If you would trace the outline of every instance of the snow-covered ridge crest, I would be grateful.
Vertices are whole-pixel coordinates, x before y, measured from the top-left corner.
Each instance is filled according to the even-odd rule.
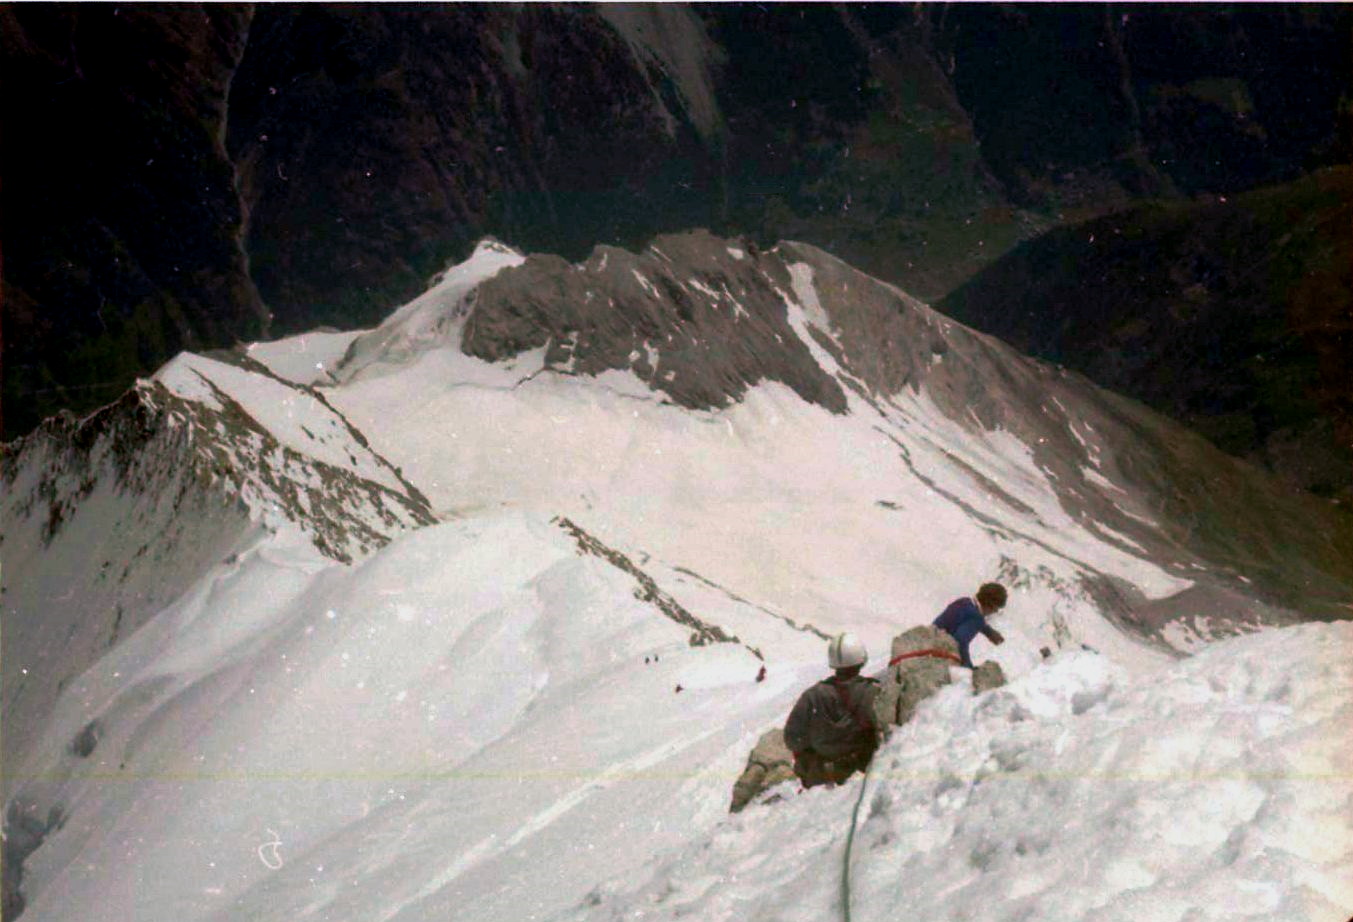
[[[195,463],[206,463],[223,488],[266,522],[290,521],[311,537],[321,553],[345,563],[386,544],[395,533],[434,522],[425,498],[386,460],[370,448],[364,436],[324,399],[320,392],[276,378],[257,362],[238,358],[241,367],[185,352],[158,373],[147,397],[153,407],[159,407],[171,424],[186,426],[198,452]]]
[[[1006,688],[974,697],[964,681],[943,690],[891,736],[874,758],[865,792],[858,775],[839,788],[799,792],[791,781],[778,788],[778,802],[750,807],[680,849],[657,855],[641,870],[603,883],[554,922],[747,918],[818,922],[842,917],[842,867],[854,803],[863,794],[850,855],[850,917],[860,922],[890,922],[897,919],[1075,920],[1181,919],[1339,922],[1353,905],[1353,844],[1348,815],[1349,778],[1353,624],[1306,625],[1220,642],[1196,657],[1158,670],[1142,681],[1092,652],[1068,652]]]
[[[481,240],[469,258],[435,276],[425,293],[397,310],[376,329],[359,335],[352,341],[332,380],[349,381],[376,361],[400,364],[429,349],[447,345],[456,348],[460,347],[460,332],[476,287],[506,268],[522,264],[527,258],[515,249],[492,238]]]
[[[689,641],[692,647],[713,643],[742,643],[738,637],[729,635],[719,626],[707,623],[692,614],[669,594],[660,589],[651,577],[639,568],[625,555],[606,545],[566,518],[558,518],[554,522],[572,537],[582,553],[596,556],[606,560],[618,569],[630,574],[638,583],[634,597],[652,604],[669,619],[692,630]],[[750,651],[760,660],[762,654],[749,646]]]
[[[21,749],[22,741],[64,685],[197,581],[204,570],[239,550],[260,529],[296,528],[330,559],[349,562],[386,544],[396,534],[434,521],[425,499],[315,392],[281,381],[246,359],[243,367],[184,353],[153,379],[141,381],[118,401],[84,419],[57,416],[8,448],[0,462],[0,549],[5,565],[3,702],[6,718],[6,757]]]
[[[436,352],[446,387],[519,387],[535,379],[576,380],[698,411],[724,412],[774,383],[835,415],[872,421],[916,476],[936,486],[948,476],[916,453],[921,442],[961,473],[968,514],[997,523],[1029,519],[1042,529],[1073,522],[1126,553],[1161,562],[1201,590],[1180,603],[1150,607],[1128,587],[1102,583],[1096,591],[1127,628],[1163,639],[1168,632],[1185,646],[1234,624],[1286,623],[1297,610],[1326,617],[1344,615],[1353,579],[1353,530],[1331,510],[1290,492],[1166,418],[962,325],[813,246],[786,241],[769,250],[696,231],[658,237],[640,253],[600,245],[583,264],[488,244],[373,333],[357,337],[348,352],[343,381],[394,373]],[[1210,608],[1216,617],[1165,631],[1166,623]],[[1055,495],[1056,509],[1038,509],[1046,492]],[[1262,543],[1233,539],[1262,532]]]

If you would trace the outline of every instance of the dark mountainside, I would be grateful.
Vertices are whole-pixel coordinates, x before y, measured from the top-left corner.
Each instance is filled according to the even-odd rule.
[[[83,411],[102,404],[182,348],[204,349],[320,325],[371,324],[423,288],[427,278],[486,234],[579,260],[597,243],[637,246],[658,233],[699,225],[768,242],[787,237],[809,241],[924,298],[939,298],[1023,239],[1055,225],[1150,199],[1227,193],[1293,180],[1319,166],[1349,162],[1350,10],[1342,5],[1224,6],[599,6],[19,5],[0,8],[4,71],[3,128],[4,437],[21,434],[61,407]]]
[[[1013,250],[939,303],[940,309],[963,322],[1002,337],[1018,350],[1072,367],[1108,389],[1131,394],[1198,431],[1226,451],[1249,459],[1324,497],[1353,502],[1353,184],[1353,168],[1330,169],[1289,184],[1203,201],[1147,205],[1052,231]]]
[[[263,333],[266,314],[240,243],[240,204],[224,143],[228,88],[245,46],[249,13],[228,7],[31,5],[0,7],[0,36],[5,92],[0,98],[1,152],[0,244],[3,248],[3,432],[8,437],[24,432],[61,407],[84,411],[106,404],[181,349],[226,344]]]

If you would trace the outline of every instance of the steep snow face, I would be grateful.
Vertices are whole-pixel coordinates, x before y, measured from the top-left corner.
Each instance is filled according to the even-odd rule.
[[[433,521],[424,499],[317,394],[264,374],[185,353],[119,402],[85,420],[54,419],[15,446],[0,468],[0,547],[4,554],[4,651],[5,767],[10,769],[63,687],[196,582],[204,571],[254,538],[255,525],[270,530],[289,523],[301,528],[324,554],[347,561],[387,542],[392,534]],[[10,771],[5,771],[4,790],[12,791]]]
[[[1216,644],[1188,661],[1133,677],[1094,653],[1070,651],[1005,688],[974,698],[961,682],[925,703],[876,756],[866,783],[858,776],[840,788],[797,793],[789,782],[768,795],[782,799],[728,819],[683,849],[659,856],[643,869],[600,886],[559,920],[735,919],[817,922],[842,916],[842,872],[853,806],[864,792],[851,850],[849,888],[851,919],[867,922],[914,918],[941,920],[1123,920],[1160,919],[1337,922],[1353,907],[1353,742],[1353,625],[1298,626]]]
[[[203,488],[203,470],[192,463],[186,428],[168,424],[147,390],[134,393],[82,423],[60,418],[49,420],[0,461],[0,556],[3,563],[0,615],[3,619],[3,795],[13,793],[15,760],[39,731],[54,701],[70,682],[140,627],[154,613],[192,587],[207,568],[233,551],[249,532],[249,512],[228,492]]]
[[[293,919],[316,913],[333,918],[524,918],[581,897],[591,882],[638,861],[633,835],[655,844],[683,842],[692,812],[713,823],[726,807],[725,781],[748,729],[775,717],[798,678],[785,669],[763,684],[753,680],[761,662],[741,643],[691,647],[687,628],[638,595],[634,574],[580,548],[568,529],[510,512],[418,530],[351,568],[322,558],[301,532],[287,528],[209,570],[200,584],[107,654],[69,690],[19,773],[25,782],[8,809],[12,840],[36,839],[22,866],[26,919],[65,919],[97,913],[104,920]],[[727,600],[711,614],[725,620],[768,621],[751,607]],[[531,870],[506,890],[495,882]]]

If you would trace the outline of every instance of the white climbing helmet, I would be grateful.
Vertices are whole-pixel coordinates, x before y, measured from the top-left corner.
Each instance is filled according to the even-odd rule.
[[[831,668],[838,669],[854,666],[862,666],[868,658],[865,646],[854,634],[847,632],[839,634],[829,642],[828,653],[828,663]]]

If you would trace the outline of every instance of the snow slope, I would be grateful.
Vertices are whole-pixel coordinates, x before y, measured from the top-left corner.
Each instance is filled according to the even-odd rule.
[[[443,916],[451,903],[467,918],[513,918],[524,904],[549,908],[615,868],[627,821],[679,843],[694,805],[674,793],[687,786],[698,792],[706,822],[715,821],[726,806],[726,782],[750,725],[773,719],[795,685],[789,672],[756,686],[757,659],[738,643],[690,648],[686,630],[634,596],[634,578],[598,558],[580,556],[571,537],[557,525],[507,513],[419,530],[351,569],[321,558],[298,532],[282,532],[225,565],[109,654],[63,698],[43,742],[19,772],[30,780],[12,807],[41,824],[55,807],[64,819],[24,865],[25,918],[79,918],[97,904],[100,919],[297,918],[322,911],[350,918]],[[524,892],[484,884],[524,865],[537,869]],[[554,868],[547,858],[571,840],[595,845]],[[97,741],[86,755],[71,745],[93,721]],[[730,690],[744,697],[741,718],[724,720]]]
[[[756,735],[782,718],[798,691],[820,674],[820,641],[804,645],[802,661],[772,661],[767,682],[753,681],[760,662],[740,644],[689,647],[687,632],[635,597],[632,577],[577,550],[562,528],[509,511],[413,532],[354,568],[325,560],[295,531],[268,538],[119,646],[64,699],[10,814],[63,819],[25,863],[26,918],[156,919],[831,919],[843,839],[858,782],[727,817],[728,787]],[[1353,715],[1350,626],[1310,625],[1219,643],[1191,660],[1134,672],[1098,654],[1069,650],[1002,690],[973,699],[961,681],[930,704],[880,753],[856,847],[854,918],[883,920],[908,910],[927,918],[1066,919],[1146,918],[1331,920],[1353,895],[1348,721]],[[701,612],[726,623],[758,614],[728,599]],[[87,756],[71,745],[93,719],[98,741]]]
[[[148,387],[209,450],[198,476],[246,498],[225,548],[191,535],[201,557],[174,567],[175,589],[51,690],[54,704],[25,716],[23,745],[6,749],[6,891],[32,920],[369,920],[833,917],[841,846],[857,782],[727,816],[730,788],[752,744],[823,671],[823,635],[854,629],[880,660],[891,637],[992,577],[1014,588],[999,649],[978,640],[973,656],[1000,660],[1014,685],[974,699],[963,680],[930,703],[882,752],[855,848],[855,917],[1220,919],[1246,894],[1238,913],[1321,922],[1350,904],[1349,786],[1345,726],[1352,708],[1347,624],[1271,631],[1206,647],[1192,659],[1125,627],[1101,586],[1161,603],[1192,595],[1191,560],[1160,557],[1081,512],[1037,445],[1015,428],[983,425],[955,394],[915,387],[881,394],[850,344],[859,334],[823,264],[793,263],[773,299],[742,312],[782,310],[785,331],[841,389],[846,413],[804,399],[802,381],[763,380],[721,409],[690,409],[663,396],[664,347],[592,376],[575,373],[571,338],[488,363],[460,351],[483,286],[524,261],[522,255],[490,242],[373,332],[302,337],[251,348],[235,363],[184,355]],[[4,535],[51,565],[43,583],[5,572],[28,608],[5,624],[7,679],[17,629],[31,639],[62,567],[79,573],[82,547],[101,540],[98,505],[72,485],[61,555],[43,558],[39,500],[7,507]],[[1136,511],[1109,446],[1086,433],[1099,477]],[[130,508],[118,522],[135,540],[145,499],[112,473],[107,484]],[[10,482],[41,498],[43,481],[17,461]],[[962,358],[924,346],[941,371]],[[43,454],[49,477],[80,480]],[[1202,637],[1177,630],[1179,647],[1200,647]]]
[[[929,472],[951,493],[982,502],[980,487],[947,462],[944,451],[956,450],[976,468],[1023,474],[1047,521],[1030,513],[1023,524],[1038,541],[1001,539],[928,483],[914,476],[878,417],[837,417],[772,384],[719,414],[693,413],[638,394],[638,389],[536,373],[538,368],[497,369],[505,380],[488,384],[455,367],[476,362],[449,350],[429,354],[398,373],[352,383],[330,398],[359,428],[382,432],[383,449],[422,489],[440,515],[469,516],[504,507],[567,515],[608,542],[690,570],[749,599],[828,629],[855,629],[881,650],[898,628],[927,620],[955,595],[972,591],[973,574],[997,574],[1004,558],[1031,572],[1061,573],[1063,583],[1031,586],[1022,615],[1043,619],[1046,605],[1060,604],[1078,628],[1077,641],[1120,645],[1126,657],[1150,655],[1103,621],[1085,594],[1071,587],[1076,571],[1067,556],[1120,576],[1157,598],[1189,584],[1102,542],[1057,512],[1056,496],[1030,465],[1003,454],[1003,447],[973,439],[947,450],[942,416],[919,403],[897,412],[892,431],[908,433],[912,465]],[[1025,658],[1050,638],[1032,632]]]
[[[1291,627],[1216,644],[1190,660],[1135,677],[1095,653],[1071,651],[1004,688],[973,698],[960,683],[925,703],[876,756],[867,782],[858,776],[838,789],[794,793],[792,784],[781,785],[782,802],[748,808],[679,851],[658,856],[640,872],[602,884],[559,920],[763,920],[816,922],[841,917],[843,862],[854,802],[865,792],[851,851],[849,902],[853,920],[1050,920],[1110,922],[1240,920],[1345,920],[1353,903],[1353,713],[1353,624]]]
[[[425,500],[317,393],[263,372],[184,353],[115,403],[85,419],[53,418],[0,458],[0,545],[4,566],[0,611],[3,621],[3,699],[5,730],[0,790],[7,799],[15,792],[15,764],[41,730],[56,700],[84,672],[197,583],[213,565],[248,548],[270,529],[298,526],[324,555],[346,561],[388,541],[391,535],[434,521]]]

